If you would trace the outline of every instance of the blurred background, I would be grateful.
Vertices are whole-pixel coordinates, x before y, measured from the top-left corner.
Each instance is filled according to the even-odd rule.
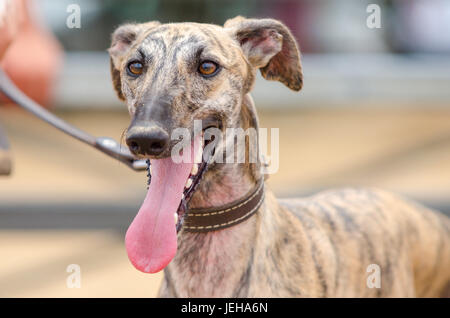
[[[26,93],[69,122],[96,136],[109,136],[118,140],[130,121],[125,106],[118,101],[111,85],[107,50],[112,30],[123,22],[158,20],[162,22],[192,21],[221,24],[236,15],[277,18],[291,28],[299,43],[303,55],[304,87],[300,93],[291,92],[280,83],[264,81],[259,75],[253,94],[261,120],[261,128],[280,128],[280,169],[269,177],[269,185],[279,197],[306,196],[324,189],[347,186],[378,187],[404,195],[446,213],[450,213],[450,36],[450,2],[445,0],[386,1],[278,0],[227,1],[223,0],[143,0],[129,1],[107,0],[16,0],[23,3],[27,13],[25,31],[8,49],[0,64]],[[145,196],[146,177],[66,136],[3,99],[0,105],[0,123],[9,138],[12,175],[0,177],[0,296],[5,297],[154,297],[163,274],[150,275],[139,273],[128,261],[123,241],[125,232]],[[81,288],[66,288],[68,264],[78,264],[81,268]],[[377,4],[381,10],[381,28],[368,28],[367,19],[374,12],[366,10],[369,4]],[[70,4],[78,4],[81,13],[80,28],[70,28],[67,23],[73,11],[67,9]]]

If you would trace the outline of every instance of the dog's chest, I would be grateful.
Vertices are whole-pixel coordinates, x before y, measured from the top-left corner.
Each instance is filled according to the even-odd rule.
[[[178,253],[169,266],[165,278],[167,283],[178,297],[233,297],[242,289],[243,277],[248,266],[251,247],[247,244],[242,244],[241,237],[235,237],[233,231],[222,231],[208,234],[195,234],[183,235],[180,241]]]

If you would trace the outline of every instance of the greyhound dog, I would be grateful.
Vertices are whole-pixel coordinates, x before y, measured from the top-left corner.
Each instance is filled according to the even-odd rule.
[[[126,133],[126,143],[137,157],[149,159],[151,180],[147,196],[126,234],[125,242],[129,258],[135,267],[144,272],[153,273],[164,269],[164,279],[159,293],[160,297],[435,297],[448,295],[450,276],[450,221],[446,216],[392,194],[376,189],[345,189],[325,192],[306,198],[277,200],[265,185],[261,162],[227,163],[215,162],[201,156],[208,145],[204,131],[211,128],[224,132],[229,127],[258,129],[257,114],[250,94],[258,68],[265,79],[280,81],[292,90],[299,91],[303,83],[300,55],[296,41],[285,25],[274,19],[248,19],[240,16],[229,20],[223,26],[194,23],[161,24],[157,22],[122,25],[115,30],[109,50],[113,85],[120,99],[126,102],[132,119]],[[200,153],[201,161],[176,163],[170,157],[179,140],[169,138],[178,127],[185,127],[193,137],[190,146],[195,157]],[[195,120],[202,120],[202,133],[195,135],[192,128]],[[213,149],[218,149],[230,141],[228,136],[223,140],[217,140]]]

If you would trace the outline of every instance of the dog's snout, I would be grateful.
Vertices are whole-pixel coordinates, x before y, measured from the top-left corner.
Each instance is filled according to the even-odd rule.
[[[128,130],[126,138],[126,142],[131,151],[135,154],[144,155],[157,156],[161,154],[166,148],[169,142],[169,137],[167,132],[161,128],[155,125],[156,126],[134,126]]]

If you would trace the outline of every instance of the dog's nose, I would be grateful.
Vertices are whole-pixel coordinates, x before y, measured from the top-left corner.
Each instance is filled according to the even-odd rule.
[[[142,155],[147,155],[156,156],[161,154],[166,148],[169,142],[169,137],[167,132],[161,128],[155,125],[151,126],[134,126],[129,129],[126,136],[126,142],[132,153]]]

